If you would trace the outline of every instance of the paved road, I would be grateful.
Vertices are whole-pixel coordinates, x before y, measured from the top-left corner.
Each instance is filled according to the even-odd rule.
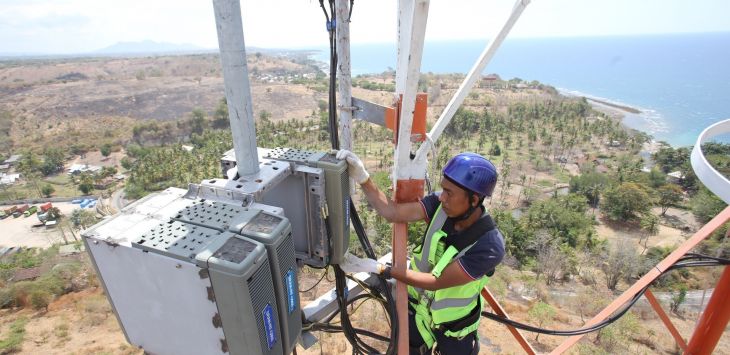
[[[119,189],[112,193],[111,200],[111,207],[117,211],[115,212],[118,212],[122,210],[129,202],[129,201],[125,199],[124,191],[123,187],[122,189]]]
[[[685,300],[680,307],[682,309],[686,309],[690,308],[693,310],[701,310],[708,302],[715,288],[704,290],[692,290],[687,292]],[[669,305],[674,294],[671,292],[653,292],[654,295],[662,304]],[[577,293],[570,291],[550,291],[551,295],[555,297],[575,297]],[[643,296],[638,302],[648,302]]]
[[[686,297],[684,302],[682,303],[681,308],[687,307],[699,310],[706,305],[710,298],[714,290],[714,289],[687,291]],[[655,297],[661,302],[669,304],[673,296],[672,292],[654,292]],[[703,292],[704,294],[704,302],[703,299]]]

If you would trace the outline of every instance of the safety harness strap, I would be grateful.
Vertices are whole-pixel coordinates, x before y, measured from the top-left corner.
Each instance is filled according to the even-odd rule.
[[[441,257],[438,262],[433,268],[431,273],[437,278],[441,276],[442,271],[446,268],[452,260],[454,256],[458,254],[458,250],[452,246],[449,246],[446,250]]]
[[[459,251],[473,244],[481,237],[488,232],[495,229],[496,225],[490,215],[486,214],[481,217],[469,228],[463,231],[452,234],[446,237],[444,241],[447,246],[453,246]]]

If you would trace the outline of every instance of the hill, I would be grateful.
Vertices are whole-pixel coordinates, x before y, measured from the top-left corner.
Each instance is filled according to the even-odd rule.
[[[188,43],[180,44],[161,42],[157,42],[149,40],[143,40],[145,41],[131,42],[119,42],[109,46],[97,50],[92,53],[97,54],[136,54],[140,53],[145,54],[151,54],[176,53],[187,52],[185,53],[208,51],[214,51],[215,49],[210,50]]]
[[[200,108],[211,114],[223,96],[223,82],[218,54],[197,54],[192,55],[115,58],[36,59],[27,61],[12,61],[0,62],[0,112],[10,117],[11,126],[9,135],[13,145],[11,149],[41,149],[45,142],[54,141],[59,148],[68,149],[74,147],[77,152],[97,148],[106,143],[122,145],[130,140],[133,126],[140,121],[173,121],[187,118],[193,109]],[[314,78],[322,75],[317,66],[306,59],[306,52],[288,52],[280,56],[262,55],[257,52],[248,55],[255,115],[267,111],[273,120],[307,117],[318,107],[318,101],[327,97],[319,84],[305,83],[296,84],[291,82],[305,77]],[[280,102],[288,102],[286,108]]]

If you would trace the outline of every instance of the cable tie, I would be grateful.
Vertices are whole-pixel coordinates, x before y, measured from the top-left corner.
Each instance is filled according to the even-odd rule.
[[[341,105],[337,105],[340,110],[355,112],[353,111],[359,111],[360,109],[359,107],[355,106],[347,106],[340,104]]]
[[[326,28],[327,26],[327,31],[330,32],[334,31],[336,27],[336,19],[331,20],[327,21]]]

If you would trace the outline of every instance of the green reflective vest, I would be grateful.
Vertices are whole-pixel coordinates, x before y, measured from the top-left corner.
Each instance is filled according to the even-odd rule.
[[[408,291],[411,305],[415,311],[415,320],[420,334],[428,347],[432,347],[435,340],[432,329],[439,329],[448,323],[462,319],[470,315],[477,306],[480,315],[484,302],[481,296],[481,291],[488,282],[488,278],[484,276],[466,284],[434,291],[425,290],[408,285]],[[438,278],[443,270],[454,260],[458,259],[469,249],[471,245],[459,251],[453,246],[445,247],[444,238],[448,235],[441,230],[448,217],[439,206],[428,227],[423,244],[414,250],[410,263],[410,268],[415,271],[431,273]],[[478,329],[480,316],[475,321],[460,329],[452,330],[443,327],[445,335],[458,338],[463,337]]]

